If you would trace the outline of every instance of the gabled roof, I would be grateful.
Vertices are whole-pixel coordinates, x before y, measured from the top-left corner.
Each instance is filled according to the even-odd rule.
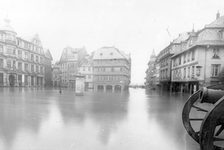
[[[114,47],[103,47],[99,49],[94,52],[93,59],[130,59],[130,55],[125,54],[123,51],[121,51]]]

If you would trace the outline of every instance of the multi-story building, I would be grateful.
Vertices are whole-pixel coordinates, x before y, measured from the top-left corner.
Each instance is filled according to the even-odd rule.
[[[60,67],[57,61],[53,66],[52,69],[52,77],[53,87],[59,87],[61,83],[61,72]]]
[[[146,78],[145,85],[145,86],[151,88],[155,88],[155,83],[154,85],[155,81],[155,77],[156,65],[156,60],[157,58],[155,54],[154,49],[150,57],[150,59],[148,63],[148,67],[146,71],[146,75],[145,80]]]
[[[45,49],[44,52],[45,58],[44,56],[44,60],[45,72],[44,70],[45,76],[45,86],[47,87],[51,87],[53,85],[52,81],[53,83],[52,78],[52,61],[53,59],[51,54],[49,50],[50,49]]]
[[[65,47],[67,48],[64,48],[59,62],[58,64],[60,68],[61,74],[61,85],[65,87],[75,88],[75,77],[78,73],[78,68],[81,63],[85,57],[86,56],[86,52],[85,48],[76,48],[76,49],[69,47]]]
[[[0,28],[0,86],[43,86],[45,81],[45,75],[44,77],[45,69],[44,60],[45,56],[41,42],[38,36],[34,36],[31,40],[26,40],[17,36],[17,34],[11,26],[9,20],[5,20],[5,24],[4,26]]]
[[[178,38],[177,38],[171,42],[168,46],[161,51],[160,52],[158,56],[158,60],[160,65],[159,81],[160,81],[161,88],[165,90],[170,90],[171,86],[171,57],[177,52],[178,52],[181,47],[185,41],[189,36],[189,33],[181,33],[183,34],[179,34]]]
[[[216,20],[209,24],[204,27],[204,28],[197,32],[191,32],[190,36],[185,41],[181,43],[181,48],[177,53],[172,56],[172,85],[173,89],[183,92],[183,91],[187,91],[192,92],[196,90],[200,87],[220,83],[219,76],[220,72],[224,66],[224,16],[220,17],[220,13],[217,13]]]
[[[79,72],[80,74],[85,76],[85,90],[89,89],[93,89],[93,57],[92,59],[93,55],[90,56],[86,56],[86,58],[84,59],[79,67]]]
[[[102,47],[94,52],[93,59],[94,76],[93,80],[94,88],[95,91],[120,91],[124,90],[128,88],[130,83],[130,79],[131,75],[130,76],[131,70],[131,60],[130,55],[128,55],[114,47]]]

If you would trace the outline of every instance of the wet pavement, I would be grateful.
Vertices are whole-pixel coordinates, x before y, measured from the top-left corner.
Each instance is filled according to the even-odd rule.
[[[89,92],[82,96],[75,96],[74,91],[64,90],[61,95],[57,89],[38,89],[0,88],[0,150],[140,150],[199,150],[199,145],[192,140],[186,132],[182,124],[181,115],[182,108],[186,100],[189,95],[173,94],[156,91],[147,91],[144,89],[130,89],[129,92],[121,93],[93,93]]]

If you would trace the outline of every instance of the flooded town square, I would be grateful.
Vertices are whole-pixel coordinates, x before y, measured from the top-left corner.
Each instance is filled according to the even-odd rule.
[[[181,116],[183,106],[189,94],[181,94],[142,89],[130,89],[129,92],[116,93],[102,92],[87,92],[82,96],[75,96],[74,91],[66,89],[60,94],[58,89],[6,88],[0,88],[0,149],[9,150],[90,150],[94,149],[99,150],[135,150],[139,149],[144,150],[199,150],[199,145],[190,138],[183,126]]]

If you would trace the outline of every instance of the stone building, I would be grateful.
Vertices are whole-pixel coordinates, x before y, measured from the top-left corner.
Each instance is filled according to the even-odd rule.
[[[93,80],[94,88],[95,91],[121,91],[127,89],[128,89],[130,83],[131,73],[131,60],[130,55],[128,55],[114,47],[102,47],[94,52],[93,59],[93,68],[94,76]]]
[[[52,87],[53,83],[52,82],[52,61],[53,59],[51,54],[49,50],[47,49],[45,49],[44,52],[45,57],[44,58],[45,72],[44,70],[45,76],[45,87]]]
[[[26,40],[17,36],[17,34],[14,30],[10,25],[10,21],[6,19],[5,22],[4,27],[3,25],[0,29],[0,86],[44,86],[45,78],[44,74],[45,72],[45,66],[44,62],[45,56],[41,42],[38,36],[34,36],[31,40]]]
[[[85,79],[85,90],[92,89],[93,89],[93,55],[89,56],[87,55],[80,65],[78,71],[80,75],[84,75]]]
[[[78,68],[81,63],[85,57],[86,56],[86,52],[85,48],[75,48],[67,47],[65,48],[64,48],[59,62],[58,63],[59,68],[60,66],[61,76],[61,86],[73,88],[75,88],[75,77],[78,73]]]
[[[156,88],[156,84],[157,86],[156,82],[157,78],[156,80],[156,62],[157,58],[155,54],[154,49],[150,57],[150,59],[148,63],[148,67],[146,71],[146,75],[145,80],[146,80],[145,82],[145,86],[149,88],[154,88],[152,89]]]
[[[57,61],[53,66],[52,69],[52,81],[53,87],[60,87],[61,83],[61,74],[60,67]]]
[[[177,53],[182,46],[184,42],[185,42],[188,37],[189,39],[189,33],[181,33],[183,34],[179,34],[179,36],[175,39],[166,47],[162,50],[160,52],[158,55],[158,60],[160,67],[159,79],[161,87],[161,89],[166,90],[170,90],[171,86],[171,57],[176,53]]]
[[[192,92],[196,90],[201,87],[216,84],[220,82],[219,78],[220,72],[224,67],[224,16],[220,17],[219,13],[216,14],[216,20],[209,24],[204,27],[204,28],[197,32],[193,31],[189,33],[189,37],[185,41],[181,43],[181,46],[178,52],[172,56],[172,85],[174,90],[184,92]]]

